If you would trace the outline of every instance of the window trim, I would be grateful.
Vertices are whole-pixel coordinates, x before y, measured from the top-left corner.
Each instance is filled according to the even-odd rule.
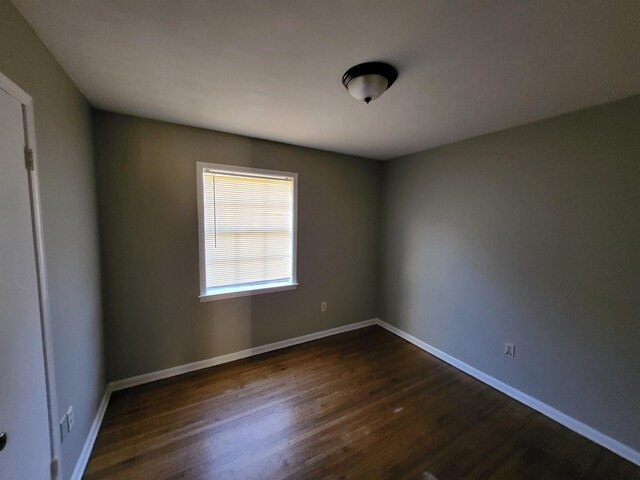
[[[199,271],[200,302],[204,302],[223,299],[295,289],[297,285],[297,240],[298,208],[298,177],[297,173],[231,165],[202,162],[196,162],[197,203],[198,225]],[[276,282],[230,287],[222,287],[207,289],[206,284],[206,257],[205,246],[203,172],[206,170],[215,170],[223,173],[253,175],[265,177],[281,178],[283,177],[292,178],[293,184],[292,251],[291,280],[287,282]]]

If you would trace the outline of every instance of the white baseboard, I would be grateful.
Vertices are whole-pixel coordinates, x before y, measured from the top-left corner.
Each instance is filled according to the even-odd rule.
[[[112,392],[139,385],[197,370],[227,363],[280,349],[322,338],[378,324],[378,318],[373,319],[329,329],[314,333],[248,349],[179,366],[116,381],[108,384],[83,448],[70,480],[80,480],[89,461],[89,457],[102,423]]]
[[[88,462],[94,444],[108,405],[109,400],[112,392],[197,370],[214,366],[288,347],[318,339],[377,324],[378,318],[363,321],[273,343],[240,351],[151,373],[112,382],[108,384],[82,451],[70,480],[81,480]]]
[[[373,325],[377,323],[377,319],[372,319],[322,331],[273,343],[207,359],[133,377],[112,382],[111,384],[112,391],[116,391],[147,383],[214,366],[292,346],[333,335]]]
[[[462,371],[531,408],[639,466],[640,466],[640,453],[628,446],[578,421],[540,401],[492,377],[445,353],[409,334],[379,319],[372,319],[281,341],[179,366],[117,381],[108,384],[82,451],[70,480],[80,480],[86,467],[112,392],[197,370],[222,364],[326,337],[376,324]]]
[[[110,384],[108,384],[98,409],[92,425],[74,470],[71,476],[71,480],[81,480],[85,470],[94,444],[108,405],[112,390]]]
[[[375,319],[377,324],[389,331],[460,370],[544,415],[586,438],[639,466],[640,466],[640,452],[559,411],[552,407],[500,381],[449,355],[413,336],[379,319]]]

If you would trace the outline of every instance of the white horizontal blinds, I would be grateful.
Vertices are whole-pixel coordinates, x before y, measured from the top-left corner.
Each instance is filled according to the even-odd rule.
[[[279,281],[290,281],[292,273],[293,211],[293,179],[285,177],[278,178],[254,175],[235,174],[205,170],[203,174],[206,269],[206,288],[211,288],[268,283]]]

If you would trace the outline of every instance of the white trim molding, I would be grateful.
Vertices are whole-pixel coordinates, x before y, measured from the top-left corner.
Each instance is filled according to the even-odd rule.
[[[491,387],[548,417],[582,436],[594,442],[637,465],[640,466],[640,453],[632,448],[567,415],[562,412],[486,374],[415,337],[377,318],[376,323],[390,332],[411,343],[419,348]]]
[[[218,365],[288,347],[308,342],[314,340],[365,327],[374,325],[379,321],[376,319],[372,319],[346,325],[281,341],[247,349],[203,360],[137,376],[121,380],[115,381],[110,384],[112,391],[116,391],[151,382]]]
[[[108,384],[100,404],[88,435],[74,470],[71,476],[71,480],[81,480],[87,465],[96,439],[106,411],[112,391],[111,384]]]
[[[104,417],[112,392],[155,381],[214,366],[288,347],[377,324],[379,319],[371,319],[301,336],[220,356],[167,369],[112,382],[108,384],[82,451],[70,480],[81,480],[89,460],[91,452]]]
[[[628,446],[582,423],[544,403],[484,373],[405,332],[379,319],[375,318],[293,338],[199,361],[112,382],[108,385],[79,459],[70,480],[80,480],[84,472],[108,405],[112,392],[195,371],[304,343],[326,337],[374,325],[378,325],[432,355],[516,400],[635,464],[640,466],[640,453]]]
[[[13,81],[0,72],[0,89],[4,90],[22,104],[23,116],[23,125],[25,136],[25,149],[31,153],[32,168],[27,170],[32,214],[32,224],[34,231],[35,254],[40,310],[40,321],[42,336],[44,364],[48,414],[48,421],[51,465],[57,465],[56,473],[52,475],[55,479],[62,467],[61,442],[59,431],[58,411],[53,352],[53,342],[50,313],[44,237],[39,180],[39,167],[36,137],[34,107],[32,97]]]
[[[201,302],[205,302],[219,300],[229,298],[234,298],[281,291],[292,290],[296,289],[299,283],[284,282],[282,283],[269,283],[258,286],[259,285],[249,285],[241,287],[232,287],[216,289],[214,290],[210,289],[207,294],[199,296]]]

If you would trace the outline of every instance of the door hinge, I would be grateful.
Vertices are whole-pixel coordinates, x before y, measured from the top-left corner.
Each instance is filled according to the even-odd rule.
[[[34,170],[34,166],[33,151],[31,148],[27,147],[26,146],[24,150],[25,154],[25,163],[27,170],[33,171]]]
[[[57,479],[58,475],[58,461],[57,459],[53,459],[51,462],[50,466],[51,476],[52,479]]]

